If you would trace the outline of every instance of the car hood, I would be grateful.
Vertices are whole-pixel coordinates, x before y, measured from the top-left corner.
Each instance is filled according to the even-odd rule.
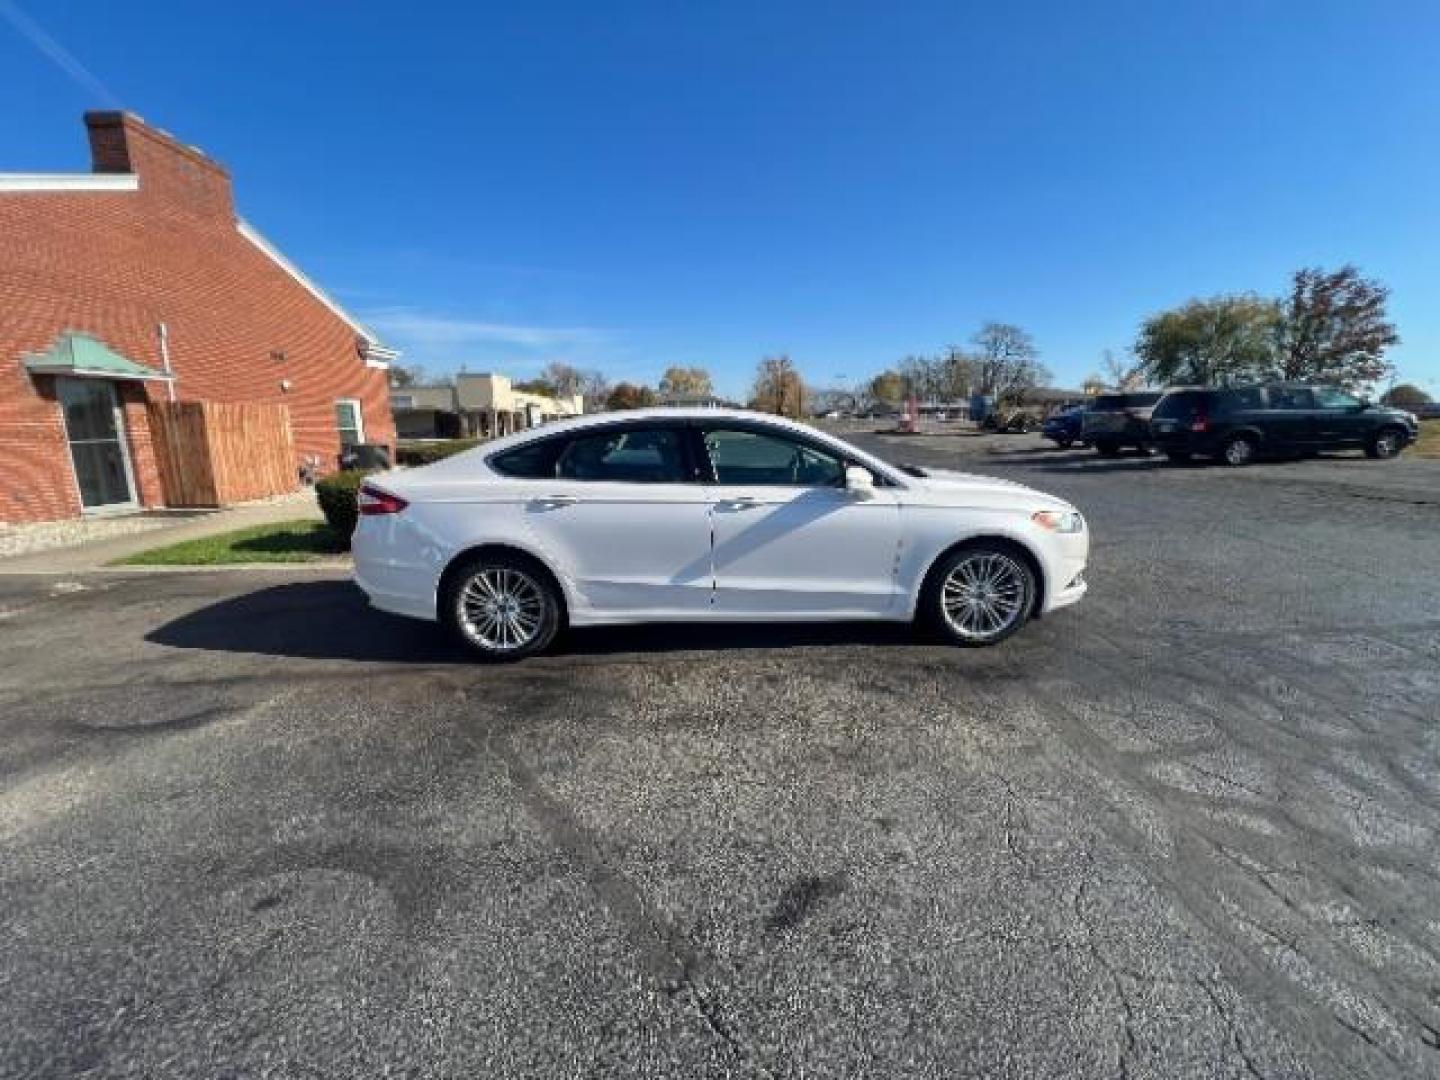
[[[1076,509],[1064,500],[1013,481],[952,470],[908,466],[906,470],[910,490],[915,493],[914,501],[930,505],[979,506],[1009,509],[1048,509],[1071,510]]]

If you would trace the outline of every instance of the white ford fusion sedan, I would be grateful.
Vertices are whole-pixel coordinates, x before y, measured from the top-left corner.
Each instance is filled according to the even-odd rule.
[[[832,436],[771,416],[741,411],[660,409],[596,415],[552,424],[494,441],[427,467],[369,476],[359,492],[360,519],[353,541],[356,580],[374,606],[393,613],[443,622],[485,660],[516,659],[543,650],[562,627],[659,621],[919,620],[960,646],[992,645],[1014,634],[1029,618],[1073,603],[1083,597],[1089,541],[1084,517],[1067,502],[1014,483],[959,473],[890,465]]]

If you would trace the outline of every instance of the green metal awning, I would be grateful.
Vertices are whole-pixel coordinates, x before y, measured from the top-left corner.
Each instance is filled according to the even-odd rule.
[[[134,362],[112,350],[97,338],[88,334],[65,330],[46,352],[27,355],[22,362],[31,375],[52,375],[130,380],[172,381],[173,376],[163,371]]]

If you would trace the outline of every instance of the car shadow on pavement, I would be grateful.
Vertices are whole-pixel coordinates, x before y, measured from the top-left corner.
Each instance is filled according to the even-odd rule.
[[[275,585],[213,603],[164,624],[146,635],[146,641],[176,648],[248,653],[309,659],[339,659],[381,662],[469,663],[470,659],[436,624],[389,615],[370,608],[362,592],[349,581],[325,580]]]
[[[1117,457],[1102,457],[1093,452],[1077,451],[1060,452],[1026,451],[994,455],[996,464],[1032,466],[1039,470],[1070,473],[1083,472],[1101,472],[1108,473],[1150,471],[1173,467],[1167,458],[1160,456],[1129,455]]]
[[[370,607],[360,590],[348,581],[326,580],[275,585],[213,603],[168,622],[145,635],[148,642],[170,647],[312,659],[441,664],[475,662],[438,624],[386,614]],[[909,624],[856,622],[850,623],[720,624],[664,624],[579,628],[565,634],[551,652],[558,655],[599,656],[630,653],[747,649],[776,649],[805,646],[926,644]]]

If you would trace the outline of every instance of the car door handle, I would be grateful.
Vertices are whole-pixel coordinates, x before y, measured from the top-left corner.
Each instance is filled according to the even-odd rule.
[[[547,495],[537,498],[536,502],[544,506],[553,507],[559,507],[575,505],[579,502],[578,497],[572,494],[557,494],[555,495]]]
[[[744,510],[758,507],[762,504],[759,499],[753,496],[737,496],[737,497],[721,500],[718,505],[721,509],[732,510]]]

